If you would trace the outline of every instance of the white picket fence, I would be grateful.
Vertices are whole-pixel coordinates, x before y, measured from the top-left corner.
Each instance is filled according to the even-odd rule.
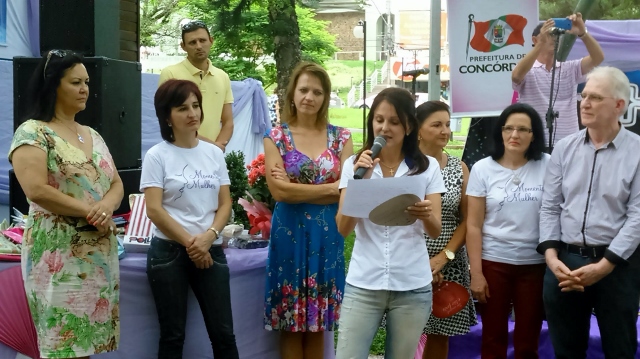
[[[378,85],[387,82],[388,73],[388,69],[389,63],[387,60],[380,69],[376,69],[366,80],[366,93],[372,92],[370,91]],[[363,82],[358,83],[360,84],[353,85],[347,95],[347,107],[351,107],[357,100],[362,100],[363,96]]]

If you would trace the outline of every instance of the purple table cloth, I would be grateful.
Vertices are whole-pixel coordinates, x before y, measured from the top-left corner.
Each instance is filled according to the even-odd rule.
[[[249,250],[225,249],[231,275],[231,293],[234,327],[240,358],[271,359],[279,359],[279,336],[277,332],[270,332],[263,329],[263,316],[265,273],[267,254],[267,248]],[[129,253],[120,261],[121,281],[120,303],[121,337],[119,351],[94,356],[101,359],[156,359],[159,331],[155,307],[146,275],[146,254]],[[194,295],[190,293],[184,357],[192,359],[208,359],[213,358],[212,352],[200,309]],[[333,341],[333,332],[326,332],[324,359],[331,359],[335,357]],[[0,359],[14,359],[17,353],[0,342]],[[20,263],[0,262],[0,291],[2,287],[2,271]]]

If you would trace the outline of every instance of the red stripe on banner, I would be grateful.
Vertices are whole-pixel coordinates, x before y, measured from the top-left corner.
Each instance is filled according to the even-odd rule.
[[[505,16],[505,20],[513,30],[508,39],[507,40],[505,45],[510,45],[514,44],[523,45],[525,41],[523,31],[527,24],[527,20],[525,17],[518,15],[510,14]]]
[[[139,231],[139,225],[140,225],[142,201],[140,196],[135,196],[133,202],[133,206],[130,225],[129,226],[130,231],[127,235],[136,236]]]
[[[474,22],[475,32],[473,37],[470,42],[470,46],[474,49],[481,52],[491,52],[491,42],[488,41],[485,36],[489,30],[490,24],[493,20],[490,21],[480,22]]]

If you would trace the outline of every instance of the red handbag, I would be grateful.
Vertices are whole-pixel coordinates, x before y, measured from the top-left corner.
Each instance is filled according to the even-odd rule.
[[[447,318],[461,311],[468,303],[470,296],[468,290],[463,286],[457,283],[449,281],[445,281],[434,287],[433,295],[432,314],[438,318]]]

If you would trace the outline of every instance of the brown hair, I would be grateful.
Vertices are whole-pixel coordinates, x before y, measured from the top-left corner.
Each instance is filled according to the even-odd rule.
[[[174,142],[175,140],[172,127],[169,126],[169,122],[173,108],[181,106],[188,98],[192,94],[194,94],[201,106],[201,115],[200,122],[202,123],[204,119],[204,113],[202,110],[202,95],[198,87],[194,82],[187,80],[170,79],[162,84],[157,90],[154,97],[154,105],[160,128],[161,137],[168,142]]]
[[[286,91],[284,101],[284,107],[282,117],[282,122],[285,123],[292,124],[296,122],[297,112],[293,101],[296,87],[300,76],[305,73],[314,76],[320,80],[324,94],[324,100],[320,109],[317,115],[317,120],[328,123],[328,109],[330,100],[331,86],[331,82],[328,74],[325,69],[315,63],[307,62],[302,62],[296,66],[291,75],[289,81]]]

